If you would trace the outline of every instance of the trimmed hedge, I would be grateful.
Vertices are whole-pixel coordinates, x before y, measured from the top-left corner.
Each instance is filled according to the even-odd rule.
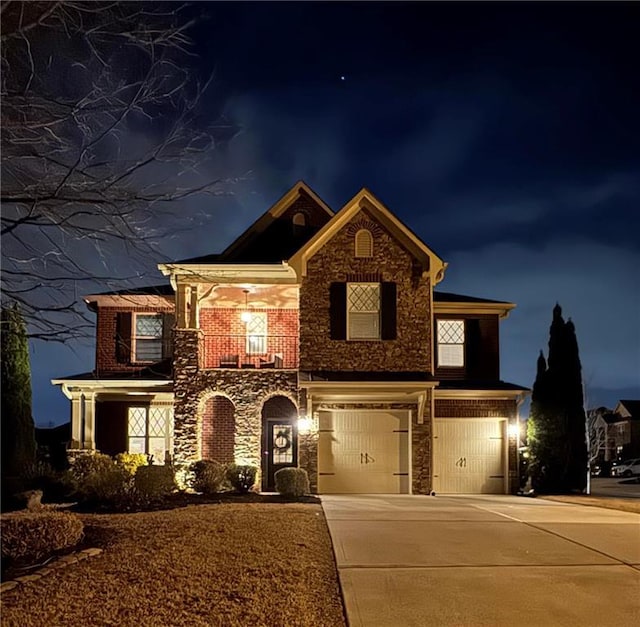
[[[3,515],[0,521],[0,528],[2,537],[1,554],[3,559],[18,560],[36,560],[49,555],[56,551],[72,547],[78,544],[83,536],[83,524],[79,517],[70,513],[54,511],[19,511]]]
[[[233,489],[242,494],[247,493],[255,484],[258,469],[254,466],[248,465],[230,464],[227,468],[226,473],[226,477]]]
[[[279,470],[274,474],[276,490],[283,496],[287,498],[299,498],[309,493],[309,482],[306,470],[294,467],[287,467]]]
[[[97,453],[92,455],[83,455],[76,458],[66,477],[73,490],[74,496],[82,502],[109,504],[118,504],[124,501],[132,490],[132,476],[125,468],[119,465],[108,455]]]
[[[208,494],[213,494],[218,493],[228,488],[228,482],[226,478],[227,466],[214,460],[200,460],[190,464],[189,471],[192,475],[190,487],[197,492]]]
[[[137,492],[142,496],[151,499],[161,498],[167,496],[173,492],[176,488],[174,468],[169,465],[152,465],[148,466],[139,466],[134,477],[134,486]]]
[[[116,464],[120,466],[133,476],[139,467],[148,465],[148,455],[141,453],[118,453],[115,458]]]

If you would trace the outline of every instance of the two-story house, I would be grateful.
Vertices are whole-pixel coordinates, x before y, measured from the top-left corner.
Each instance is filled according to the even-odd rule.
[[[150,452],[157,463],[169,458],[180,464],[203,458],[259,465],[262,490],[273,490],[275,470],[296,464],[308,471],[312,489],[320,493],[507,493],[517,490],[518,407],[528,390],[499,380],[499,322],[508,315],[514,304],[436,291],[448,265],[365,188],[336,213],[300,181],[221,254],[159,264],[170,285],[87,296],[86,303],[97,314],[96,367],[92,373],[53,380],[70,399],[73,446],[113,454],[124,451]]]

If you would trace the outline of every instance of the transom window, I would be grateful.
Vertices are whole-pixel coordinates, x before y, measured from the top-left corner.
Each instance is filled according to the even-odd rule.
[[[153,362],[162,359],[162,346],[163,324],[162,314],[135,314],[134,341],[134,360],[138,362]]]
[[[154,464],[164,464],[167,454],[171,452],[172,446],[171,440],[173,432],[173,409],[169,407],[150,407],[141,406],[128,408],[128,452],[152,455]]]
[[[464,367],[464,320],[437,320],[437,327],[438,355],[438,365],[448,367]]]
[[[366,229],[360,229],[355,236],[355,257],[360,258],[369,258],[373,256],[373,238],[371,232]]]
[[[246,354],[265,354],[267,351],[267,314],[263,312],[256,313],[252,312],[250,320],[246,324]]]
[[[347,302],[348,334],[347,339],[380,339],[380,283],[347,283]]]

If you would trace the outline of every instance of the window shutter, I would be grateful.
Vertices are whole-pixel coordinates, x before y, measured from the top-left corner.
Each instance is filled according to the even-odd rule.
[[[333,282],[330,286],[330,292],[329,297],[330,305],[329,309],[330,319],[330,338],[334,340],[346,340],[346,283],[342,282]]]
[[[172,332],[175,325],[175,315],[172,313],[164,313],[163,316],[162,345],[162,359],[173,357],[173,337]]]
[[[468,378],[473,379],[481,378],[482,357],[481,352],[481,344],[480,319],[465,319],[465,354],[466,374]]]
[[[132,316],[131,312],[118,312],[116,320],[116,361],[119,363],[131,363],[132,341]]]
[[[381,339],[386,340],[393,340],[397,338],[397,290],[396,283],[392,282],[383,282],[381,285]]]

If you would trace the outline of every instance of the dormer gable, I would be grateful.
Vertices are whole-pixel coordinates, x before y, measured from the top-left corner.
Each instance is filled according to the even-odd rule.
[[[218,261],[224,263],[268,263],[285,261],[294,253],[333,217],[334,213],[326,203],[303,181],[299,181],[219,255]]]

